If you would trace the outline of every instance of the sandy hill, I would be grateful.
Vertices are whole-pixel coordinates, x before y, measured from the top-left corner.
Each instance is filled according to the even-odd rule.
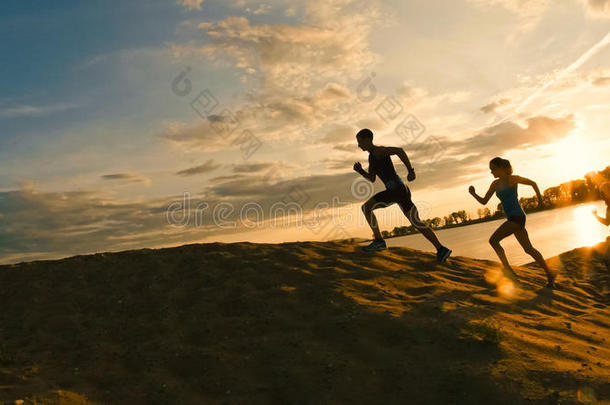
[[[0,266],[0,404],[298,404],[610,404],[610,274],[603,258],[605,245],[571,251],[549,260],[562,271],[557,291],[543,290],[543,271],[533,265],[514,268],[524,281],[520,289],[500,278],[499,263],[456,256],[441,266],[432,254],[399,247],[371,254],[362,252],[356,242],[331,242],[199,244],[156,250],[147,249]]]

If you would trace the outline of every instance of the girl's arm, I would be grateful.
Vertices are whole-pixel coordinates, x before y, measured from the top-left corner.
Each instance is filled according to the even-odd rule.
[[[518,176],[513,176],[517,181],[518,184],[523,184],[532,186],[537,196],[539,204],[539,207],[543,206],[544,202],[541,194],[537,184],[532,180],[530,179]]]
[[[497,183],[497,179],[496,181],[492,182],[485,196],[483,197],[478,196],[473,186],[469,186],[469,191],[472,196],[483,205],[487,204],[487,203],[492,196],[495,190],[495,187]]]

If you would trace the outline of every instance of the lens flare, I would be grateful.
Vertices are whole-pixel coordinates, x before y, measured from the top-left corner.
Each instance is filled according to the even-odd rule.
[[[495,269],[489,269],[485,272],[484,276],[486,281],[491,284],[497,284],[503,276],[501,270],[497,269],[493,268]]]
[[[515,287],[513,282],[504,276],[503,278],[501,278],[497,285],[497,289],[499,294],[504,297],[513,297],[515,293]]]
[[[605,239],[604,231],[604,227],[597,221],[593,215],[594,205],[587,204],[579,207],[573,211],[574,219],[577,223],[577,232],[576,239],[581,246],[590,246],[599,243]]]

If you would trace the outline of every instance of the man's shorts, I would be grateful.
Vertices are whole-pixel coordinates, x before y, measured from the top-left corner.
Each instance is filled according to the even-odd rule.
[[[397,202],[405,215],[409,215],[410,210],[415,206],[411,199],[411,193],[408,187],[399,180],[391,180],[386,183],[386,190],[379,192],[372,197],[375,201],[374,208],[384,208]]]

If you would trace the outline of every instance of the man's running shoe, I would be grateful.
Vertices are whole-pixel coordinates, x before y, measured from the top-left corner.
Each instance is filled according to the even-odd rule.
[[[380,239],[378,240],[376,239],[372,241],[372,243],[367,246],[363,247],[364,252],[365,251],[374,251],[387,249],[386,243],[384,239]]]
[[[443,246],[437,252],[437,261],[441,262],[441,263],[446,261],[447,258],[451,255],[452,251],[449,249]]]

